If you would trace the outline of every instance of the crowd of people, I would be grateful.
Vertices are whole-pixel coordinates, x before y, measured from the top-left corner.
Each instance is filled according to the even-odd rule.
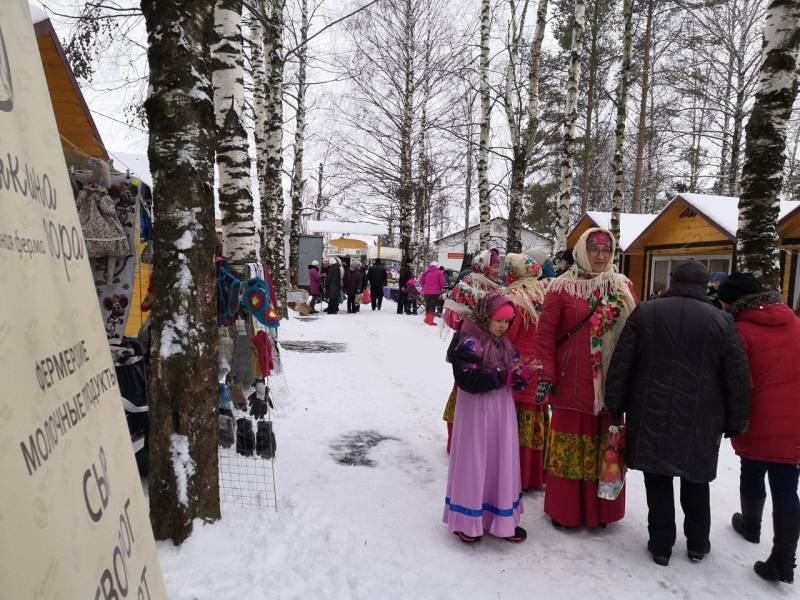
[[[444,321],[454,332],[447,354],[455,379],[445,410],[450,455],[443,522],[464,543],[475,544],[485,533],[519,543],[528,536],[520,524],[525,490],[544,490],[544,509],[555,529],[603,528],[625,517],[625,486],[609,489],[606,470],[608,451],[618,449],[628,467],[643,471],[648,509],[648,550],[656,564],[668,566],[676,539],[673,479],[679,478],[688,559],[698,562],[710,552],[710,483],[715,479],[721,442],[727,436],[741,460],[740,490],[741,510],[732,516],[731,526],[745,541],[759,543],[768,481],[772,498],[774,540],[769,558],[753,565],[759,576],[770,581],[792,582],[800,524],[800,503],[797,492],[800,469],[800,372],[793,366],[800,351],[800,321],[777,293],[765,290],[752,274],[710,275],[700,262],[684,261],[671,275],[670,287],[649,301],[640,303],[629,280],[614,268],[615,240],[610,231],[594,228],[585,232],[572,250],[557,254],[555,263],[524,254],[508,254],[502,264],[498,251],[486,250],[477,255],[444,302]]]
[[[317,313],[316,305],[323,300],[327,303],[327,314],[337,314],[342,303],[346,301],[348,314],[359,312],[362,304],[370,304],[373,311],[382,309],[385,289],[388,283],[388,271],[380,259],[376,259],[369,269],[357,260],[350,260],[349,264],[344,264],[339,257],[327,258],[321,271],[319,261],[314,260],[308,265],[309,279],[309,305],[310,313]],[[405,262],[399,270],[398,285],[396,300],[398,314],[417,315],[419,308],[419,295],[424,296],[425,324],[435,325],[435,315],[441,295],[445,291],[447,284],[444,268],[433,262],[421,274],[417,283],[410,262]]]

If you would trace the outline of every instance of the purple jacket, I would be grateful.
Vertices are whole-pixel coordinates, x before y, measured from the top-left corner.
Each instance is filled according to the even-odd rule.
[[[308,269],[309,277],[309,294],[312,296],[321,296],[321,276],[318,269],[315,267],[311,267]]]
[[[420,286],[422,287],[422,293],[425,295],[440,295],[446,286],[446,279],[443,271],[441,271],[437,266],[429,266],[419,279]]]

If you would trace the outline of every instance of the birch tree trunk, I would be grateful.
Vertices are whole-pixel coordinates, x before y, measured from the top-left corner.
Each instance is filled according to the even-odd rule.
[[[398,192],[400,243],[402,258],[404,262],[414,258],[412,252],[413,185],[412,160],[413,111],[414,107],[415,81],[414,65],[415,47],[415,33],[413,8],[411,0],[404,0],[403,19],[404,17],[403,60],[404,79],[403,88],[403,105],[401,118],[400,139],[401,154],[400,159],[400,182]]]
[[[508,81],[506,95],[506,111],[509,127],[512,132],[512,157],[509,214],[506,253],[522,252],[522,207],[528,166],[539,124],[539,67],[546,22],[548,0],[540,0],[538,4],[536,25],[530,45],[528,69],[528,99],[527,106],[514,107],[508,94]],[[515,115],[519,114],[521,120],[523,113],[527,115],[527,122],[523,130],[522,123],[517,121]],[[519,29],[521,30],[524,23],[520,22]],[[517,50],[513,47],[512,52]]]
[[[243,67],[244,63],[241,24],[242,0],[218,0],[215,7],[215,38],[212,46],[214,102],[216,117],[217,149],[216,158],[219,180],[218,197],[222,215],[223,241],[223,254],[232,265],[240,265],[257,259],[257,242],[254,218],[253,199],[250,182],[250,162],[248,138],[243,122],[244,98]]]
[[[743,22],[742,24],[736,56],[736,71],[737,75],[736,92],[736,99],[734,109],[734,125],[731,143],[731,154],[728,187],[730,194],[737,195],[739,190],[739,181],[741,142],[741,138],[744,126],[747,78],[746,56],[745,55],[749,30]],[[740,14],[744,16],[748,11],[749,2],[745,0]]]
[[[267,109],[266,120],[266,161],[265,186],[268,202],[274,212],[268,222],[264,222],[265,238],[270,240],[270,259],[269,264],[278,302],[282,316],[287,316],[286,295],[286,284],[283,185],[282,179],[283,167],[282,145],[283,137],[283,77],[284,63],[283,40],[285,0],[270,0],[269,26],[264,27],[264,37],[265,59],[269,66]]]
[[[568,79],[566,93],[566,103],[563,127],[563,136],[560,169],[560,190],[557,211],[557,218],[555,230],[557,246],[562,249],[566,247],[566,239],[570,224],[570,211],[573,193],[574,159],[574,145],[576,133],[578,88],[580,80],[581,62],[583,47],[585,16],[585,0],[576,0],[573,25]]]
[[[798,90],[798,60],[800,56],[800,0],[772,0],[767,10],[759,84],[752,113],[746,129],[746,140],[741,193],[739,203],[739,219],[737,237],[738,268],[750,272],[765,285],[779,290],[779,259],[777,225],[785,155],[787,125]]]
[[[210,44],[214,23],[214,1],[176,0],[169,2],[143,0],[141,4],[148,35],[149,95],[145,103],[150,129],[148,155],[158,200],[155,204],[154,263],[153,287],[157,300],[153,308],[151,329],[152,365],[150,381],[149,494],[151,523],[157,540],[171,539],[178,545],[192,533],[192,519],[215,520],[220,517],[218,478],[217,423],[218,385],[216,375],[217,346],[214,263],[215,237],[213,194],[213,169],[215,138],[214,106],[212,99]]]
[[[620,251],[619,245],[620,235],[620,218],[623,202],[624,173],[623,160],[624,138],[627,116],[628,89],[631,70],[632,24],[633,0],[623,0],[623,55],[617,101],[617,116],[615,134],[615,150],[612,167],[614,174],[614,190],[612,196],[611,231],[617,240],[615,262],[618,258]]]
[[[272,230],[272,221],[274,214],[274,209],[271,204],[271,196],[267,191],[267,122],[268,86],[264,44],[264,30],[258,17],[254,15],[251,24],[251,35],[250,40],[253,87],[254,131],[256,154],[257,174],[260,200],[261,218],[261,232],[260,255],[261,260],[271,264],[271,240],[267,232]]]
[[[491,4],[490,0],[482,0],[480,20],[480,97],[481,111],[478,165],[478,181],[480,224],[480,250],[489,249],[491,234],[490,227],[491,211],[491,203],[488,176],[489,147],[491,130],[491,102],[489,80],[489,59]]]
[[[631,213],[641,213],[642,186],[644,169],[644,153],[646,142],[646,121],[651,72],[651,55],[653,32],[652,34],[655,5],[655,0],[647,0],[647,12],[644,39],[644,55],[642,65],[642,90],[640,102],[635,164],[634,169],[634,178],[631,205]]]
[[[307,88],[306,80],[307,76],[307,47],[309,26],[308,17],[308,0],[302,0],[301,7],[301,17],[300,46],[297,54],[299,63],[297,78],[298,76],[294,153],[291,189],[291,217],[289,243],[290,249],[289,266],[295,273],[299,273],[299,240],[301,232],[302,206],[303,193],[305,182],[304,178],[303,165],[306,119],[305,97]]]
[[[592,119],[596,101],[597,73],[599,67],[598,42],[600,36],[599,27],[599,21],[600,11],[599,0],[595,0],[592,4],[592,24],[589,63],[586,116],[586,123],[584,139],[584,148],[582,160],[582,178],[580,198],[580,215],[584,214],[589,209],[589,203],[591,176],[591,170],[590,166],[594,157],[594,152],[592,138]]]
[[[727,74],[724,96],[724,103],[723,107],[724,113],[722,131],[722,144],[720,154],[720,160],[719,177],[716,187],[716,192],[721,195],[728,195],[730,137],[729,129],[731,118],[728,108],[728,104],[733,88],[733,76],[735,60],[735,54],[731,49],[728,52]]]

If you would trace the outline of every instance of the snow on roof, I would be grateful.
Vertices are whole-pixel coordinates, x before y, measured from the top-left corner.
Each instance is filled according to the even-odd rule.
[[[125,152],[109,151],[109,155],[112,159],[114,168],[118,171],[124,173],[129,170],[133,176],[137,177],[151,188],[153,187],[148,158],[146,154],[138,154]]]
[[[781,201],[780,206],[779,221],[783,220],[800,207],[800,201],[794,200],[796,201]]]
[[[620,218],[620,237],[619,244],[620,250],[624,252],[629,246],[652,222],[656,218],[657,214],[647,214],[621,213]],[[600,227],[610,230],[611,222],[611,212],[593,211],[587,211],[587,215]]]
[[[33,25],[34,24],[46,20],[49,18],[47,14],[43,8],[37,3],[29,1],[29,6]]]
[[[310,220],[307,225],[309,233],[333,233],[350,234],[373,235],[388,235],[388,229],[385,224],[381,224],[358,222],[320,221]]]
[[[725,230],[731,237],[735,237],[738,229],[739,213],[739,197],[720,196],[688,193],[679,195],[675,198],[680,197]],[[779,220],[783,219],[800,206],[800,201],[780,201],[780,207]]]
[[[701,194],[686,193],[675,196],[685,201],[715,223],[724,230],[732,237],[735,237],[738,226],[739,211],[738,206],[739,198],[735,197]]]

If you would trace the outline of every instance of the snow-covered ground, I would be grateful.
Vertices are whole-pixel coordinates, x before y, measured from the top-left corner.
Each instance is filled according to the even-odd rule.
[[[441,522],[447,469],[446,430],[441,415],[451,383],[450,368],[444,361],[446,343],[438,330],[424,325],[420,316],[396,316],[394,303],[388,302],[380,313],[363,308],[359,314],[320,315],[315,319],[293,319],[281,327],[280,340],[337,342],[347,345],[342,353],[282,352],[288,391],[276,398],[276,411],[278,512],[259,512],[223,504],[223,519],[212,526],[197,523],[193,535],[180,547],[161,542],[159,552],[171,600],[298,599],[498,599],[607,597],[616,599],[701,598],[761,599],[797,597],[795,586],[773,587],[759,580],[752,570],[753,561],[768,556],[772,533],[770,518],[765,519],[761,546],[751,545],[736,537],[729,524],[731,514],[738,509],[738,461],[725,441],[718,476],[712,487],[712,553],[698,565],[687,560],[677,500],[679,534],[669,568],[655,566],[647,552],[646,503],[641,473],[629,473],[627,518],[603,531],[558,532],[552,528],[542,512],[543,494],[526,494],[522,524],[530,536],[522,545],[486,537],[476,546],[463,545]],[[370,431],[393,439],[382,441],[366,454],[375,466],[346,466],[334,460],[346,451],[348,434]]]

